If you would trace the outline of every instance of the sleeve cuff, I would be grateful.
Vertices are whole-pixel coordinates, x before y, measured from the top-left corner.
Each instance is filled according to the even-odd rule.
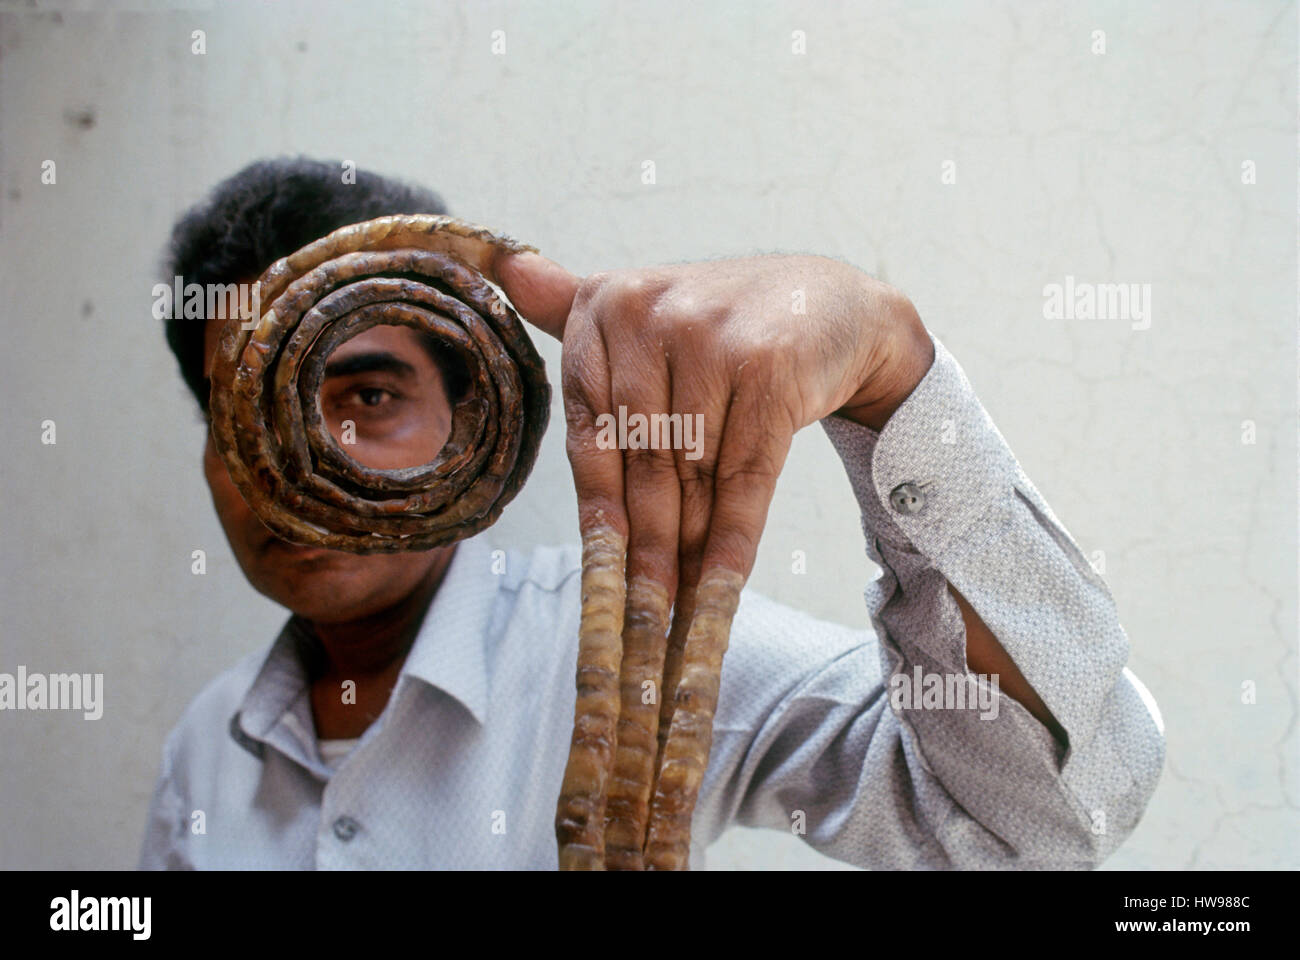
[[[977,398],[958,362],[931,332],[935,355],[932,365],[910,396],[898,407],[880,432],[833,414],[820,421],[846,467],[854,490],[864,509],[864,522],[875,536],[898,548],[936,557],[996,503],[1015,482],[1018,466],[1003,438]]]

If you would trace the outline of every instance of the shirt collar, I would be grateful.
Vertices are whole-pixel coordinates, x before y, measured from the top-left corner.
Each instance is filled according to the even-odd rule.
[[[403,665],[401,677],[411,677],[448,694],[462,704],[479,724],[486,722],[488,691],[485,637],[500,578],[492,575],[490,545],[478,538],[460,541]],[[312,753],[304,739],[311,728],[307,676],[299,651],[303,642],[310,642],[307,624],[295,614],[285,624],[230,722],[229,731],[235,741],[261,759],[268,743],[291,755]],[[307,731],[302,729],[305,708]]]
[[[229,731],[235,742],[261,760],[267,743],[273,745],[289,756],[311,759],[310,737],[304,728],[304,718],[309,729],[311,716],[306,673],[298,650],[312,641],[305,620],[293,614],[282,628],[253,682],[230,721]]]

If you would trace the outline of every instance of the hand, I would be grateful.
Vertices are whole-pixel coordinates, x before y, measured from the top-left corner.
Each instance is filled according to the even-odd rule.
[[[567,452],[574,475],[582,532],[607,524],[628,539],[627,579],[647,575],[674,595],[680,583],[692,587],[703,571],[719,564],[748,578],[777,479],[796,431],[834,412],[879,430],[925,374],[933,360],[932,344],[912,305],[901,293],[845,264],[818,256],[769,256],[603,272],[582,279],[535,253],[503,255],[492,276],[526,319],[562,341],[562,387],[567,425]],[[687,440],[686,419],[703,425],[702,443],[692,433],[690,449],[612,449],[610,424],[625,422],[635,425],[634,414],[682,414],[681,440]]]

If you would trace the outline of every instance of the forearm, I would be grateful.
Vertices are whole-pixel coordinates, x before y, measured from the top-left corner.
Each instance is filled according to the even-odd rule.
[[[970,604],[950,583],[947,588],[956,601],[961,612],[966,632],[966,662],[971,673],[998,677],[1000,689],[1027,709],[1036,719],[1047,727],[1061,746],[1068,746],[1068,739],[1064,730],[1038,694],[1030,685],[1014,662]]]

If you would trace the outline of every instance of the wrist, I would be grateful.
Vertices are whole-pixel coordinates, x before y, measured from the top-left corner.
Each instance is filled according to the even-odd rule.
[[[934,359],[933,343],[913,304],[905,296],[891,288],[888,307],[884,311],[883,333],[868,361],[860,389],[835,414],[880,432],[894,412],[911,394],[932,366]]]

